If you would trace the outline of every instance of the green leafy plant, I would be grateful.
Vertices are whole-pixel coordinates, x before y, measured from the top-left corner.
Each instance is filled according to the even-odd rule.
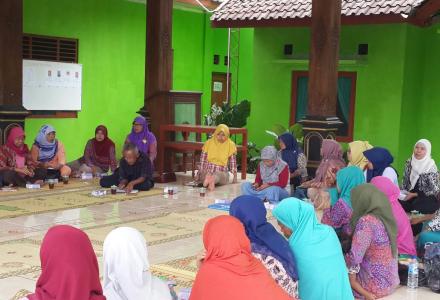
[[[225,102],[220,106],[214,104],[212,105],[210,113],[204,116],[204,124],[208,126],[215,126],[220,124],[224,124],[230,127],[235,127],[240,128],[246,126],[247,122],[247,119],[250,115],[251,109],[251,105],[248,100],[244,100],[234,105]]]
[[[279,148],[278,137],[284,133],[290,132],[290,133],[294,135],[299,145],[302,147],[304,138],[303,128],[302,124],[297,123],[287,128],[280,124],[274,124],[271,129],[272,130],[266,130],[266,133],[274,137],[275,138],[274,145],[278,148]]]
[[[247,147],[248,151],[247,156],[247,168],[246,172],[249,174],[256,174],[256,172],[258,165],[261,152],[261,150],[256,144],[252,142],[248,142]],[[240,171],[242,167],[241,164],[241,157],[242,153],[240,151],[237,155],[238,170],[239,169]]]

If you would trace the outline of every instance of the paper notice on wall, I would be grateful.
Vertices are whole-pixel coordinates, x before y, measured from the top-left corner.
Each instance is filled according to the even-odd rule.
[[[216,92],[222,92],[223,88],[223,83],[221,82],[217,82],[217,81],[213,83],[213,91]]]

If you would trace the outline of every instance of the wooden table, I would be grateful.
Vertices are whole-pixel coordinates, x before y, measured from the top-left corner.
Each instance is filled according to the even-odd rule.
[[[160,130],[158,148],[158,170],[161,182],[166,182],[175,181],[175,175],[172,169],[172,166],[166,158],[165,156],[167,152],[181,152],[183,153],[193,151],[201,151],[203,146],[203,142],[201,142],[201,134],[213,134],[216,128],[217,127],[194,125],[185,125],[168,124],[160,126]],[[229,128],[231,135],[238,134],[242,135],[242,145],[237,145],[237,151],[242,152],[241,163],[241,178],[246,180],[247,160],[247,147],[248,137],[246,128]],[[177,141],[171,140],[179,133],[195,133],[197,137],[197,141]]]

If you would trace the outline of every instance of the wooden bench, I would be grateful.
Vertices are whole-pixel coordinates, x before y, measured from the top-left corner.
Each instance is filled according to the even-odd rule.
[[[211,134],[215,131],[216,127],[193,125],[182,125],[168,124],[160,126],[160,131],[158,147],[158,170],[161,182],[166,182],[175,181],[175,175],[172,168],[172,160],[166,160],[165,155],[170,152],[185,153],[183,154],[201,152],[204,143],[201,140],[201,134]],[[230,135],[238,134],[242,135],[242,145],[237,145],[237,151],[242,153],[241,160],[241,178],[246,180],[247,160],[247,128],[230,128]],[[177,133],[195,133],[197,137],[197,141],[175,141],[173,140]],[[193,154],[192,169],[193,175],[195,170],[195,157]]]

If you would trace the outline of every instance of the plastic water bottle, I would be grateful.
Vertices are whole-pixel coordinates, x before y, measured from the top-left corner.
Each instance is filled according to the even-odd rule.
[[[412,256],[410,263],[408,267],[408,272],[407,287],[411,289],[415,289],[418,288],[418,263],[417,258],[416,256]]]

